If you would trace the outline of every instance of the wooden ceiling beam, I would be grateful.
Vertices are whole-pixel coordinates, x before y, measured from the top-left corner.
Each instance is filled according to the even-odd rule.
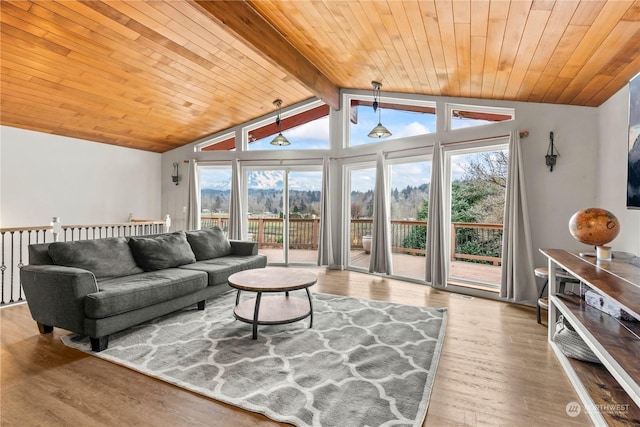
[[[210,18],[222,24],[250,45],[256,52],[265,57],[290,74],[316,96],[335,109],[340,109],[339,87],[335,84],[304,56],[279,32],[266,20],[246,1],[218,1],[194,0],[193,3]]]

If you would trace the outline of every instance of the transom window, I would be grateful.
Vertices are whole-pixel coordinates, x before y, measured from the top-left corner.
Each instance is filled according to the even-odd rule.
[[[279,129],[275,122],[275,117],[261,123],[252,128],[245,129],[248,145],[248,150],[261,150],[312,149],[329,149],[329,105],[321,104],[309,109],[289,115],[282,114]],[[283,146],[271,145],[271,142],[280,132],[290,141],[291,145]]]
[[[197,151],[233,151],[236,149],[235,132],[230,132],[199,144],[195,147]]]
[[[481,126],[499,122],[513,120],[515,117],[515,112],[513,108],[490,107],[450,104],[447,104],[448,120],[448,130],[454,130],[471,127]]]
[[[380,112],[373,112],[372,100],[350,99],[349,104],[349,146],[356,146],[370,143],[397,139],[433,133],[436,131],[436,107],[434,102],[422,102],[411,105],[402,103],[398,100],[385,100],[383,95],[379,106]],[[368,137],[369,132],[380,122],[392,133],[390,137],[380,139]]]

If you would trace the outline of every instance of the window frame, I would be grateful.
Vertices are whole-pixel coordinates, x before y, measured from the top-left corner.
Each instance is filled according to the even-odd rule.
[[[274,111],[273,113],[265,117],[248,125],[244,125],[240,129],[243,151],[248,152],[262,152],[273,151],[269,149],[251,149],[249,140],[251,131],[273,124],[277,117],[277,111]],[[289,107],[280,111],[280,119],[281,121],[309,111],[321,106],[326,105],[322,100],[318,99],[313,101],[304,103],[304,105]],[[292,141],[290,148],[278,147],[278,149],[291,150],[310,150],[315,151],[330,150],[331,146],[331,121],[329,118],[328,123],[329,127],[328,132],[329,136],[326,148],[315,148],[295,147],[295,141]],[[331,117],[331,109],[329,106],[329,112],[327,117]]]
[[[373,95],[361,94],[345,94],[343,98],[342,118],[343,124],[343,135],[341,149],[355,149],[389,141],[400,141],[406,139],[419,137],[429,135],[434,135],[438,132],[437,127],[438,108],[437,101],[427,100],[408,99],[385,95],[383,92],[380,97],[379,102],[384,110],[389,108],[383,106],[389,104],[410,106],[432,108],[434,109],[434,120],[435,126],[434,130],[430,133],[397,138],[387,138],[375,139],[371,138],[371,142],[364,144],[351,146],[351,105],[352,101],[361,101],[371,103],[374,101]],[[384,115],[384,111],[381,113]]]
[[[198,143],[193,147],[195,152],[220,151],[237,151],[237,141],[235,141],[235,148],[226,150],[219,150],[213,149],[207,150],[207,148],[230,139],[236,139],[236,135],[235,131],[230,131],[224,133],[208,139],[202,142]]]
[[[445,131],[457,131],[463,129],[493,125],[499,123],[514,121],[516,117],[515,108],[511,107],[498,107],[475,105],[452,103],[446,103],[445,107],[446,111]],[[493,122],[494,123],[485,123],[453,129],[453,111],[462,110],[475,113],[480,113],[504,115],[510,115],[511,119]]]

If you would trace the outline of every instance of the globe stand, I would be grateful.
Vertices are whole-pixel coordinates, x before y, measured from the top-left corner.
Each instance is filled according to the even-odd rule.
[[[612,259],[612,254],[611,247],[609,246],[597,246],[596,248],[597,260],[600,261],[611,261]]]
[[[615,256],[610,246],[595,246],[596,251],[592,252],[579,252],[579,257],[596,257],[598,261],[611,261]],[[609,258],[606,257],[606,252],[608,252]]]
[[[597,256],[597,252],[580,252],[579,255],[581,257],[595,257]]]

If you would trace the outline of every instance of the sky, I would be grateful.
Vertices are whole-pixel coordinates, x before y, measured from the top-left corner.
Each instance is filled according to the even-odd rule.
[[[359,106],[358,111],[358,124],[351,124],[350,144],[354,146],[381,141],[367,137],[370,130],[378,124],[379,114],[382,122],[393,135],[384,141],[436,132],[436,115],[388,109],[381,109],[374,114],[372,106]],[[285,131],[284,135],[292,144],[287,147],[272,146],[270,142],[273,136],[267,137],[250,144],[250,150],[295,149],[326,149],[330,146],[328,116]],[[416,162],[392,167],[392,188],[404,189],[407,185],[416,186],[430,181],[431,166],[429,162]],[[203,169],[201,173],[201,188],[228,188],[231,178],[231,169]],[[278,186],[277,181],[281,179],[277,171],[263,171],[250,180],[250,188],[274,188]],[[354,175],[351,182],[352,190],[359,191],[366,191],[373,188],[375,183],[374,168],[368,171],[362,171]],[[303,190],[313,190],[320,186],[321,173],[315,174],[303,174],[295,179],[290,179],[292,188]],[[478,125],[473,121],[455,119],[457,128]],[[463,172],[459,162],[451,166],[455,177],[460,177]]]

